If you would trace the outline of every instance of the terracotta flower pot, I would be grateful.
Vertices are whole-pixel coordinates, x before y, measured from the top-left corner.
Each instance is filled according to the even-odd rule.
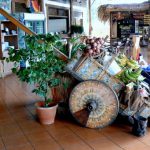
[[[53,124],[55,119],[56,113],[56,112],[58,105],[56,104],[57,105],[53,105],[49,107],[42,107],[44,106],[44,102],[37,102],[36,105],[36,112],[40,122],[42,124],[48,125],[49,124]]]

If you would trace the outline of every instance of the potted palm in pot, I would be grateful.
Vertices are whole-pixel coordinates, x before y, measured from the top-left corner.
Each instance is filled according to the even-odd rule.
[[[39,102],[36,103],[37,108],[36,109],[37,114],[39,119],[42,124],[50,124],[54,122],[55,115],[56,113],[57,105],[49,96],[49,89],[58,85],[60,81],[60,79],[55,76],[58,73],[62,73],[65,62],[59,59],[54,52],[55,46],[57,46],[57,42],[59,41],[59,37],[55,35],[48,34],[46,35],[26,36],[25,38],[26,42],[26,47],[25,49],[21,49],[17,51],[13,49],[9,49],[9,58],[5,59],[9,62],[14,62],[14,66],[12,70],[19,78],[22,81],[35,85],[35,89],[32,91],[41,97],[43,101]],[[24,68],[20,69],[19,64],[23,59],[28,65]]]

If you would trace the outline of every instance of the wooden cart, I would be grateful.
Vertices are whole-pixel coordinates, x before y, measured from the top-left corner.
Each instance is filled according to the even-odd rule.
[[[81,81],[73,90],[70,95],[69,104],[70,110],[73,116],[82,126],[92,128],[104,128],[104,127],[109,125],[115,120],[117,116],[119,111],[119,107],[118,94],[124,85],[121,81],[110,75],[104,67],[94,59],[91,57],[87,57],[78,52],[77,56],[72,59],[71,60],[67,65],[66,67],[66,71],[70,73],[74,77],[80,81]]]

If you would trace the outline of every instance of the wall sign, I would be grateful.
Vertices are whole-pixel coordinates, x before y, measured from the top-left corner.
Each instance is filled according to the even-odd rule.
[[[144,15],[144,24],[149,24],[150,26],[150,14],[146,15]]]

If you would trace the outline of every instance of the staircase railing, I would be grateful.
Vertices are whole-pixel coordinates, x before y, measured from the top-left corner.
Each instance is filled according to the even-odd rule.
[[[30,35],[36,35],[36,33],[32,31],[24,25],[19,21],[13,17],[7,12],[3,9],[1,7],[0,10],[0,14],[1,14],[6,18],[12,22],[14,24],[25,32]]]
[[[13,17],[3,9],[1,7],[0,10],[0,14],[1,14],[9,20],[14,24],[25,32],[30,35],[38,35],[36,33],[32,31],[24,25],[19,21]],[[64,60],[67,60],[69,58],[67,56],[57,49],[55,49],[59,56],[60,57]]]

